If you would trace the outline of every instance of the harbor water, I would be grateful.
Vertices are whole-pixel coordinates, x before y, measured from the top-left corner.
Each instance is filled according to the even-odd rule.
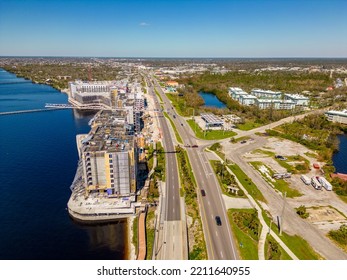
[[[127,242],[126,221],[121,221],[112,223],[88,225],[77,223],[69,217],[66,207],[71,193],[70,186],[74,177],[78,160],[75,137],[78,133],[88,133],[90,129],[88,122],[96,112],[83,113],[75,110],[62,110],[0,116],[0,145],[1,149],[0,164],[1,194],[0,213],[0,259],[22,259],[47,260],[73,259],[127,259]],[[4,112],[44,108],[45,103],[68,103],[66,95],[46,85],[35,84],[0,69],[0,112]]]
[[[221,109],[226,108],[226,105],[222,102],[212,93],[200,91],[199,94],[204,100],[205,106],[211,107],[215,107]]]
[[[339,145],[339,151],[333,155],[333,162],[335,169],[336,172],[341,173],[347,174],[347,134],[342,134],[344,135],[339,135],[337,136],[339,140],[340,144]]]

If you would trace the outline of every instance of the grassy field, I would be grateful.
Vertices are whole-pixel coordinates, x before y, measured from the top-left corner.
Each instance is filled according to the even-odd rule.
[[[241,169],[238,165],[234,164],[229,164],[228,166],[232,172],[233,172],[240,182],[251,196],[255,199],[266,203],[266,200],[255,184],[252,181]]]
[[[237,129],[244,130],[242,131],[247,131],[261,126],[264,124],[260,124],[253,121],[248,121],[243,124],[236,124]]]
[[[169,120],[174,131],[177,141],[181,144],[183,144],[183,141],[177,130],[177,129],[174,123],[170,117],[165,111],[164,113],[165,117]]]
[[[271,230],[275,232],[288,247],[300,260],[315,260],[324,259],[316,252],[315,252],[313,248],[309,245],[307,241],[300,237],[296,235],[292,236],[293,235],[289,235],[285,232],[282,232],[282,234],[280,237],[279,232],[277,225],[274,223],[272,223]],[[263,211],[262,214],[263,217],[268,226],[270,225],[270,219],[268,215]]]
[[[274,181],[271,181],[264,173],[260,172],[260,168],[261,166],[265,166],[269,171],[269,176],[270,174],[271,178],[274,173],[269,167],[265,165],[261,162],[250,162],[250,163],[260,174],[267,182],[275,187],[275,189],[276,189],[282,193],[286,192],[286,196],[291,198],[298,197],[302,195],[298,190],[290,188],[289,185],[289,183],[283,179],[274,179]]]
[[[189,112],[193,112],[192,108],[187,108],[185,105],[184,101],[180,98],[178,98],[177,94],[166,94],[166,95],[169,99],[171,101],[172,105],[175,109],[178,114],[182,116],[189,116]]]
[[[232,131],[228,131],[214,130],[204,132],[199,126],[200,125],[196,124],[194,120],[187,120],[188,123],[192,129],[195,133],[196,137],[206,140],[218,140],[228,138],[237,135],[236,133]]]
[[[243,213],[248,213],[255,210],[252,209],[228,209],[228,218],[234,233],[237,240],[237,248],[240,255],[241,259],[246,260],[258,260],[258,239],[253,236],[249,232],[244,226],[240,226],[240,224],[235,220],[235,216],[239,216],[241,218]]]

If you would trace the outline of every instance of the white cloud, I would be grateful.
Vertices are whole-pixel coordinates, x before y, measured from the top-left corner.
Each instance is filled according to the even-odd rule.
[[[142,22],[138,25],[145,27],[143,26],[149,26],[150,24],[146,22]]]

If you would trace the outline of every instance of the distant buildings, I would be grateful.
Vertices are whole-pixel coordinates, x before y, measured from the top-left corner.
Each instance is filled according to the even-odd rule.
[[[340,111],[334,111],[334,110],[326,112],[325,115],[329,121],[345,124],[347,124],[347,109]]]
[[[290,110],[298,107],[309,106],[309,98],[302,95],[296,94],[290,94],[272,91],[271,90],[253,89],[250,94],[237,87],[230,87],[228,91],[231,98],[237,101],[241,104],[247,106],[254,105],[261,109],[266,109],[270,108],[284,110]]]
[[[78,80],[74,82],[69,82],[69,102],[78,108],[90,108],[111,110],[122,108],[126,109],[128,113],[127,118],[127,124],[133,127],[135,132],[139,132],[142,127],[141,122],[141,118],[146,105],[146,101],[145,99],[139,83],[135,83],[129,84],[127,80],[111,81],[105,81],[87,82]]]

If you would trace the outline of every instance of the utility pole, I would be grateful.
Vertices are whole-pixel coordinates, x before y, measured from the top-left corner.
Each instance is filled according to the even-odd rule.
[[[285,206],[286,200],[285,202],[286,196],[286,192],[284,192],[283,201],[283,206],[281,215],[280,226],[280,230],[279,234],[280,236],[282,235],[283,223],[284,218],[283,215],[284,217]]]

